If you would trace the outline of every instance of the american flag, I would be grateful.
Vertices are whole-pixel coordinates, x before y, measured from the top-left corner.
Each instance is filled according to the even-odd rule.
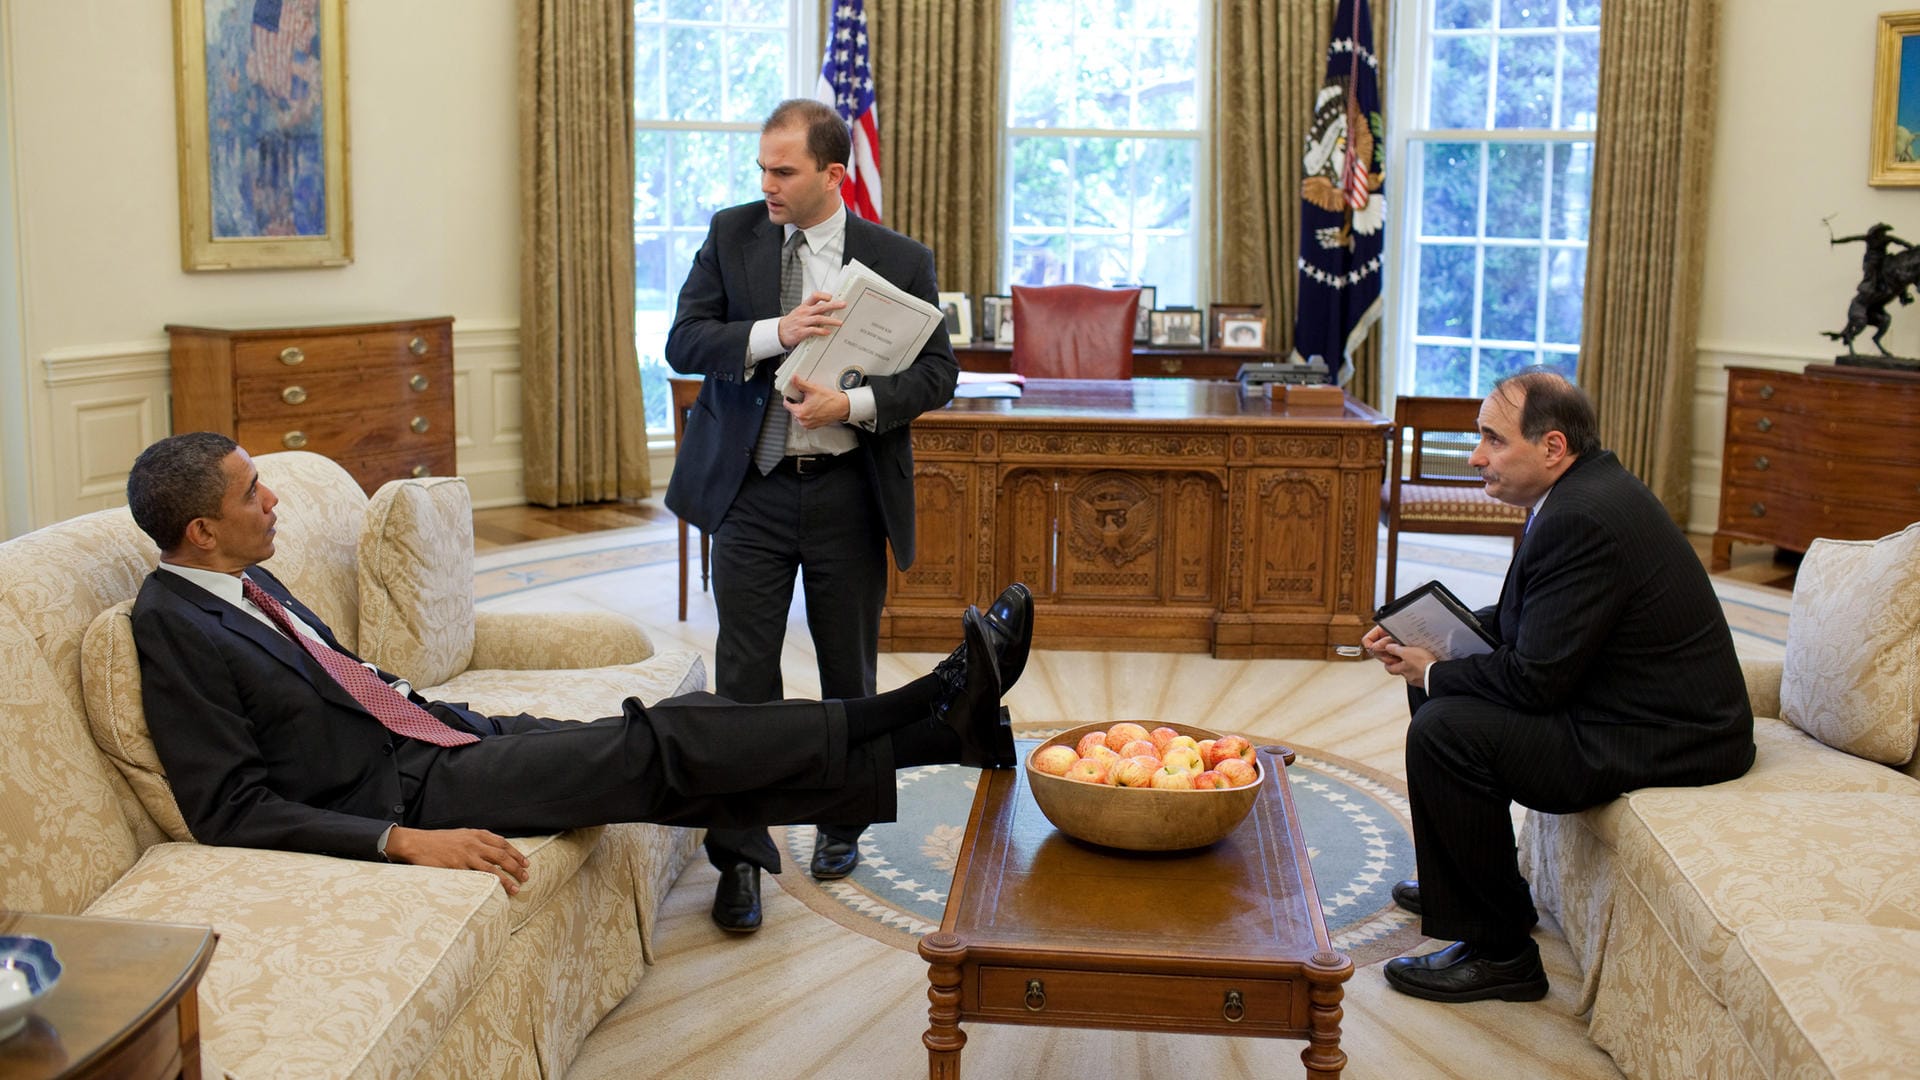
[[[252,22],[252,47],[246,62],[246,74],[256,85],[283,98],[291,97],[295,65],[294,54],[303,49],[311,55],[318,53],[315,20],[317,0],[255,0]]]
[[[879,223],[882,211],[881,154],[874,80],[869,60],[869,40],[863,0],[838,0],[833,7],[820,77],[815,90],[815,98],[833,107],[851,127],[852,157],[842,192],[850,211],[867,220]]]

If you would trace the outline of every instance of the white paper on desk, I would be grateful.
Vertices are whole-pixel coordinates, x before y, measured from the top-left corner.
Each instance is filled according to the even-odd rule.
[[[1016,399],[1022,396],[1023,388],[1020,384],[1009,382],[962,382],[957,384],[953,396],[957,399],[967,398],[980,399]]]
[[[1455,659],[1492,652],[1492,648],[1476,627],[1462,618],[1471,619],[1471,614],[1456,610],[1434,589],[1423,587],[1417,596],[1388,613],[1384,611],[1376,621],[1398,642],[1427,650],[1439,660]]]
[[[862,384],[868,377],[892,375],[914,362],[938,325],[944,330],[945,315],[936,307],[896,287],[855,259],[843,267],[834,298],[848,305],[834,313],[843,323],[826,336],[809,337],[794,348],[775,372],[775,388],[786,397],[795,375],[817,385],[849,389]]]

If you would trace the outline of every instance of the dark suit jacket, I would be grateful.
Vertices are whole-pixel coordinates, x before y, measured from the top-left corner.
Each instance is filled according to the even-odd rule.
[[[403,793],[394,737],[299,646],[272,628],[176,574],[157,569],[144,582],[131,614],[148,726],[189,830],[201,843],[315,852],[367,859],[376,857],[379,836],[401,817]],[[335,647],[339,645],[328,627],[264,569],[253,567],[248,575]],[[452,725],[481,734],[489,732],[485,718],[413,695],[413,700]]]
[[[680,295],[676,318],[666,343],[666,360],[677,371],[707,377],[687,423],[665,504],[682,518],[709,532],[718,528],[746,476],[778,364],[777,357],[759,363],[752,380],[743,380],[752,322],[779,315],[780,254],[785,227],[772,222],[762,201],[717,212]],[[897,375],[870,379],[876,403],[875,431],[855,427],[897,566],[907,570],[914,558],[913,466],[908,425],[915,417],[950,401],[959,371],[943,327],[936,327],[917,360]],[[844,257],[861,261],[894,285],[930,303],[937,303],[937,285],[931,252],[923,244],[849,214],[846,221]]]
[[[1523,713],[1571,713],[1578,720],[1641,728],[1650,733],[1638,746],[1649,753],[1671,752],[1698,758],[1664,763],[1668,776],[1697,768],[1714,780],[1742,774],[1752,758],[1752,715],[1724,613],[1698,558],[1659,500],[1609,452],[1582,457],[1555,484],[1514,557],[1498,603],[1482,618],[1501,643],[1490,654],[1435,663],[1427,674],[1429,696],[1471,695]],[[1659,739],[1660,729],[1687,729],[1673,741]]]

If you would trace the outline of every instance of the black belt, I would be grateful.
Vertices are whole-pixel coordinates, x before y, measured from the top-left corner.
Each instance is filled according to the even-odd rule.
[[[783,457],[772,471],[776,473],[783,472],[805,478],[821,475],[837,467],[850,457],[850,453],[836,454],[792,455]]]

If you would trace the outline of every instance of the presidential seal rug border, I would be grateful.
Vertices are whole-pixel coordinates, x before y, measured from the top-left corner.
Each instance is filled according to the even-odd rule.
[[[1394,906],[1389,893],[1394,882],[1415,876],[1411,833],[1404,786],[1392,777],[1336,755],[1290,743],[1298,757],[1286,771],[1308,846],[1323,912],[1334,945],[1360,967],[1405,953],[1422,940],[1417,918]],[[861,864],[848,878],[820,883],[806,873],[815,837],[812,826],[791,826],[775,834],[786,854],[784,872],[772,880],[812,910],[872,939],[912,953],[922,935],[937,931],[980,770],[941,764],[899,772],[899,821],[871,826],[860,839]],[[1065,728],[1019,725],[1020,753]]]

